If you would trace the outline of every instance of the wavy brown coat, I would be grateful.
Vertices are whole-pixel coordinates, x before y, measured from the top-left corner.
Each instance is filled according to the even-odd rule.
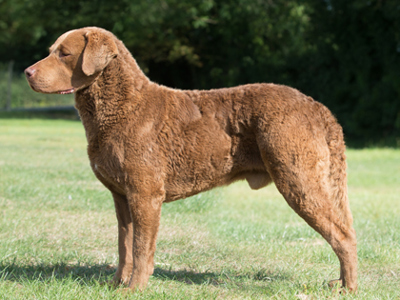
[[[144,288],[154,268],[153,260],[162,204],[187,197],[209,189],[243,179],[247,180],[252,189],[259,189],[273,181],[291,208],[330,243],[340,262],[340,283],[351,291],[357,289],[357,261],[355,233],[347,196],[345,149],[341,127],[326,107],[290,87],[272,84],[252,84],[229,88],[204,91],[172,89],[152,82],[146,77],[122,42],[109,32],[99,28],[89,27],[64,33],[50,49],[50,55],[24,71],[33,90],[45,93],[75,93],[76,105],[86,131],[89,158],[95,175],[111,192],[114,199],[119,228],[119,264],[114,279],[115,283],[126,283],[132,288]]]

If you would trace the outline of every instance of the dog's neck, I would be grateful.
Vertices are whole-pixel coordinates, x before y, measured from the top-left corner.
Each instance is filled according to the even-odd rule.
[[[77,108],[86,131],[93,133],[86,136],[96,136],[100,139],[103,139],[106,132],[110,132],[109,128],[125,119],[127,114],[132,114],[132,112],[138,109],[136,100],[141,98],[140,94],[143,88],[151,82],[142,71],[122,42],[116,41],[120,43],[119,48],[119,53],[99,75],[93,83],[88,87],[76,92],[75,96],[76,108]]]

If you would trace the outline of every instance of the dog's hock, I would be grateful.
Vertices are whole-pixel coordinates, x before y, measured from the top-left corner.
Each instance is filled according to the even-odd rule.
[[[94,31],[88,31],[85,35],[87,42],[86,46],[83,53],[82,62],[82,70],[85,75],[90,76],[94,74],[102,71],[110,62],[114,58],[118,55],[118,51],[117,46],[115,42],[112,37],[102,32]]]

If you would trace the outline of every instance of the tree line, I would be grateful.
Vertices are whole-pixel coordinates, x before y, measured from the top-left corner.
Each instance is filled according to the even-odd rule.
[[[271,82],[290,85],[328,106],[336,116],[344,128],[347,141],[354,145],[400,144],[400,2],[396,0],[192,0],[97,0],[77,1],[55,0],[0,0],[0,62],[6,64],[12,60],[19,71],[47,55],[48,48],[60,34],[71,29],[86,26],[98,26],[110,30],[122,40],[150,78],[159,83],[178,88],[203,89],[223,87],[256,82]]]

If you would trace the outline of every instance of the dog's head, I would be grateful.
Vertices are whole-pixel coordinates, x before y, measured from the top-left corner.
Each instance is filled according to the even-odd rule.
[[[94,27],[87,27],[81,29],[69,31],[60,36],[50,48],[50,53],[47,57],[26,69],[25,72],[27,79],[32,89],[38,92],[45,93],[52,93],[67,94],[75,92],[90,85],[102,71],[118,54],[118,49],[116,43],[116,39],[109,31]]]

